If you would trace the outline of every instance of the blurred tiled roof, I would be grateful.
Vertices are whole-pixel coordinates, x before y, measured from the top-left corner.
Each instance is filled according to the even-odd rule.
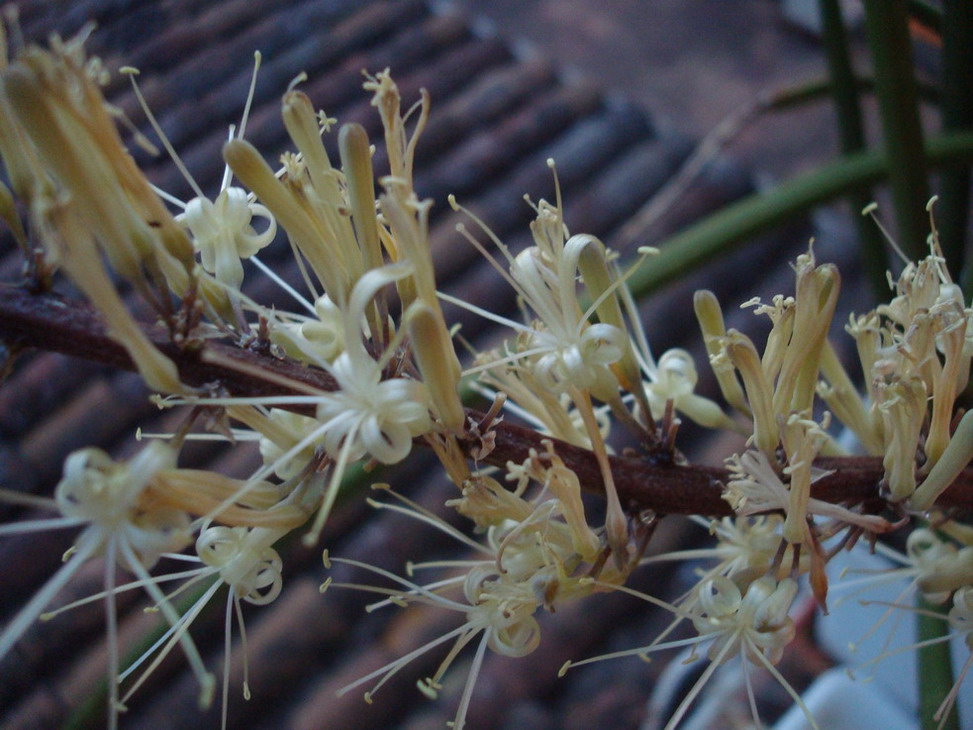
[[[308,72],[303,87],[315,103],[341,122],[359,121],[376,137],[381,125],[361,86],[361,71],[391,68],[407,103],[426,87],[433,98],[433,114],[417,155],[417,192],[435,199],[432,236],[441,288],[497,310],[514,310],[514,301],[502,281],[457,234],[444,196],[452,191],[515,249],[525,244],[532,212],[521,196],[552,197],[554,187],[545,159],[556,158],[570,230],[595,234],[612,246],[623,223],[667,181],[692,149],[691,140],[657,131],[644,111],[581,80],[564,79],[543,57],[519,57],[498,39],[474,33],[466,17],[436,14],[421,0],[292,0],[273,2],[186,0],[85,0],[71,3],[23,2],[20,16],[27,38],[42,38],[55,29],[70,34],[90,18],[98,22],[88,47],[111,67],[136,65],[149,104],[204,191],[214,189],[223,171],[219,151],[229,125],[239,120],[257,48],[264,56],[247,137],[271,159],[288,147],[279,116],[279,95],[301,70]],[[376,727],[442,728],[454,713],[465,676],[461,662],[450,672],[439,702],[429,703],[413,686],[442,658],[433,651],[384,686],[371,706],[356,691],[338,699],[335,690],[436,635],[456,619],[428,608],[364,613],[367,596],[347,591],[317,592],[324,575],[319,551],[288,544],[284,549],[285,591],[269,608],[247,608],[252,700],[239,697],[243,666],[237,638],[229,714],[231,727],[362,728]],[[609,595],[544,618],[541,648],[522,660],[489,655],[474,695],[469,728],[636,727],[659,666],[635,661],[598,664],[555,678],[564,660],[647,642],[668,617],[624,596]],[[0,393],[0,484],[30,492],[50,495],[69,451],[96,444],[118,455],[132,452],[135,427],[166,432],[176,418],[151,406],[137,377],[49,354],[25,355]],[[104,615],[99,602],[33,627],[0,668],[0,722],[5,728],[63,726],[105,678]],[[405,562],[457,551],[448,539],[392,513],[373,513],[359,500],[350,500],[333,517],[321,541],[333,551],[400,572]],[[768,250],[800,248],[807,237],[781,235],[704,272],[644,306],[655,347],[692,346],[690,290],[701,283],[729,294],[751,290],[757,279],[787,272],[762,263]],[[197,687],[177,650],[131,701],[122,726],[160,728],[219,725],[219,704],[202,715],[196,706]],[[0,541],[0,621],[7,621],[55,570],[72,537],[66,534],[8,537]],[[752,189],[746,172],[725,161],[711,166],[644,241],[648,243]],[[443,502],[453,495],[429,455],[420,455],[380,476],[427,507],[444,515]],[[255,450],[206,443],[191,444],[182,463],[243,475],[259,462]],[[216,606],[194,622],[193,633],[211,668],[222,666],[223,608]],[[130,647],[157,618],[143,613],[144,598],[133,591],[120,598],[122,642]],[[155,184],[183,197],[189,189],[169,159],[139,159]],[[643,572],[635,583],[672,597],[679,591],[679,574],[663,568]],[[100,568],[90,565],[56,601],[57,605],[100,590]],[[108,97],[139,124],[144,119],[123,77],[114,76]],[[480,343],[498,336],[485,321],[453,310],[466,338]],[[664,523],[653,546],[673,547],[695,528]],[[262,257],[294,281],[297,275],[285,244]],[[249,292],[259,300],[284,302],[270,284],[250,273]],[[5,280],[15,279],[19,255],[7,244],[0,261]],[[345,566],[335,566],[334,580],[363,580]],[[385,163],[380,145],[375,169]],[[99,718],[101,699],[90,717]]]

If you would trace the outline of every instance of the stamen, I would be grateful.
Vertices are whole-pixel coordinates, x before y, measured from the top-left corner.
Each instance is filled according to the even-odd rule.
[[[204,194],[190,173],[157,121],[147,104],[142,94],[136,79],[140,72],[134,67],[125,66],[119,69],[120,73],[128,76],[137,99],[150,124],[162,143],[177,169],[190,186],[197,197],[205,198]]]

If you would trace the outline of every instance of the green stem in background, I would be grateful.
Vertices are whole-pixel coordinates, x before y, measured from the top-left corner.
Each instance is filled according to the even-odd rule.
[[[618,248],[624,250],[635,246],[647,237],[652,228],[686,192],[697,178],[715,158],[745,130],[767,114],[800,107],[827,97],[831,92],[831,83],[828,78],[813,80],[779,90],[761,93],[758,98],[733,110],[702,138],[691,155],[681,164],[678,170],[625,224],[616,238],[621,242]],[[865,90],[871,89],[871,79],[853,79],[853,83]]]
[[[752,125],[768,114],[802,107],[832,96],[832,83],[829,78],[811,80],[789,87],[761,93],[756,100],[739,107],[723,118],[697,145],[694,151],[681,165],[676,173],[623,226],[613,240],[618,250],[627,250],[652,237],[652,228],[686,192],[694,181],[720,153]],[[933,104],[939,104],[940,96],[938,87],[918,82],[918,92],[923,101]],[[853,77],[852,82],[860,93],[870,93],[873,89],[872,79],[865,77]],[[886,285],[883,269],[882,278],[881,299],[885,297]],[[869,224],[867,235],[879,236],[873,226]],[[869,196],[860,195],[867,203],[873,202]]]
[[[860,106],[860,99],[858,87],[851,61],[840,0],[818,0],[822,19],[823,39],[831,82],[831,90],[838,122],[840,147],[843,156],[866,150],[866,141]],[[872,201],[872,193],[867,188],[852,192],[848,197],[852,210],[852,216],[861,248],[863,266],[877,302],[886,296],[888,289],[886,277],[887,260],[885,243],[878,228],[868,219],[860,215],[860,211]]]
[[[782,184],[768,193],[751,195],[686,228],[658,244],[660,252],[628,280],[635,297],[644,296],[750,238],[768,230],[793,215],[862,187],[876,183],[888,174],[884,155],[876,150],[846,157],[815,171]],[[931,140],[925,150],[930,166],[954,165],[973,159],[973,133],[937,137]]]
[[[905,0],[865,0],[865,23],[872,59],[876,94],[878,98],[884,139],[883,144],[888,160],[888,173],[897,227],[897,243],[910,258],[919,259],[925,254],[929,226],[925,206],[930,196],[924,153],[911,45]]]
[[[944,0],[942,68],[942,130],[946,133],[967,131],[973,129],[973,4],[968,0]],[[945,171],[940,178],[941,202],[936,212],[936,219],[947,264],[953,272],[959,272],[961,286],[973,285],[973,240],[966,242],[966,233],[969,220],[969,192],[971,177],[970,166]]]
[[[960,730],[959,711],[959,703],[955,704],[949,716],[942,722],[933,718],[954,683],[952,662],[949,641],[941,641],[932,645],[920,648],[917,653],[918,669],[917,676],[919,688],[919,716],[921,730]],[[945,637],[951,631],[947,619],[929,614],[942,608],[929,604],[921,595],[918,599],[918,607],[922,613],[917,614],[917,630],[919,642]]]

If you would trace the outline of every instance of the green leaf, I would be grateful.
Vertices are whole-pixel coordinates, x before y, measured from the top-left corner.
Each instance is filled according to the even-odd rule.
[[[865,186],[874,184],[887,177],[887,162],[883,153],[876,151],[868,151],[843,158],[820,169],[784,183],[767,193],[756,193],[728,206],[675,234],[659,244],[660,254],[652,259],[629,280],[634,296],[644,296],[751,238],[770,229],[797,214]],[[973,133],[945,135],[930,140],[926,148],[926,156],[930,166],[949,166],[973,160]]]
[[[949,641],[943,640],[931,645],[921,647],[918,651],[919,718],[921,730],[960,730],[959,713],[958,704],[954,706],[949,716],[942,722],[934,717],[954,682],[954,678]],[[918,607],[922,612],[917,615],[917,630],[919,642],[942,639],[950,633],[950,625],[946,619],[933,614],[939,607],[929,604],[921,595],[918,599]]]

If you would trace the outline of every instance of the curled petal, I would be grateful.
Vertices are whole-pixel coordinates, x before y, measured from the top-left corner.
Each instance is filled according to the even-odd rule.
[[[268,547],[260,553],[259,562],[256,563],[248,574],[246,579],[239,588],[245,600],[254,605],[266,605],[275,600],[282,590],[282,560],[275,549]]]
[[[619,328],[609,324],[597,323],[586,328],[581,337],[581,350],[584,354],[584,359],[589,362],[605,365],[613,364],[622,358],[625,351],[626,341],[624,333]]]
[[[366,450],[376,459],[385,464],[394,464],[405,458],[411,452],[412,439],[408,429],[400,423],[380,423],[376,417],[372,416],[362,424],[361,434],[362,442]]]
[[[729,579],[723,576],[717,576],[702,583],[699,588],[699,602],[702,613],[710,617],[719,617],[731,615],[738,610],[742,601],[742,596],[738,587]]]
[[[536,619],[532,615],[526,617],[512,625],[491,632],[488,642],[488,647],[496,653],[512,657],[520,657],[528,655],[536,649],[540,642],[540,627]]]

